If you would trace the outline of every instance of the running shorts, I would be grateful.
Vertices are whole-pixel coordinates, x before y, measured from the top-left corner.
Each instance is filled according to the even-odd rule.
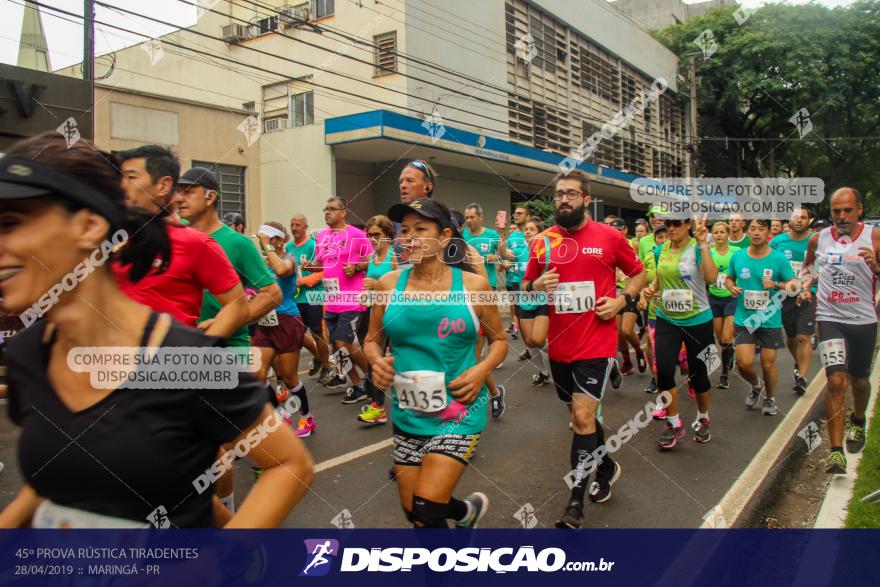
[[[305,326],[299,316],[294,316],[282,314],[277,314],[278,325],[272,326],[257,325],[253,340],[253,346],[273,349],[279,354],[289,353],[299,351],[302,347],[305,330]]]
[[[818,321],[819,337],[819,353],[827,375],[836,372],[845,372],[856,378],[863,379],[868,377],[872,361],[877,331],[877,323],[858,325],[824,321]]]
[[[339,313],[330,312],[326,312],[324,317],[329,333],[330,341],[335,342],[353,343],[366,326],[368,328],[368,312],[347,311]]]
[[[781,312],[783,326],[785,333],[789,338],[799,335],[805,335],[810,336],[814,333],[814,329],[816,310],[816,298],[812,297],[810,302],[798,304],[797,298],[787,298],[783,300]]]
[[[566,403],[571,403],[575,393],[584,393],[596,400],[601,402],[610,374],[614,358],[597,358],[593,359],[580,360],[569,363],[558,362],[550,359],[550,368],[557,394],[560,400]]]
[[[731,296],[727,297],[719,297],[709,294],[708,296],[710,308],[712,312],[713,318],[724,318],[735,314],[737,304],[737,300]]]
[[[547,305],[538,305],[535,309],[531,310],[526,310],[519,306],[516,306],[515,310],[517,315],[520,319],[534,319],[539,316],[549,316],[549,309]]]
[[[297,306],[299,310],[301,318],[306,328],[313,333],[319,336],[323,336],[323,308],[320,304],[298,303]]]
[[[426,455],[431,454],[439,454],[449,457],[467,465],[473,456],[479,441],[480,433],[467,435],[459,434],[440,434],[432,436],[423,436],[411,434],[395,428],[393,435],[393,452],[395,465],[404,466],[419,466]]]
[[[758,328],[750,333],[748,328],[739,325],[735,325],[735,334],[734,341],[736,345],[745,344],[750,344],[759,346],[763,349],[780,349],[784,347],[784,343],[781,328]]]

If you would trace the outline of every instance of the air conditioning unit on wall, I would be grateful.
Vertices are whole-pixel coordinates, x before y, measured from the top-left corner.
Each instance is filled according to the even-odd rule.
[[[293,26],[298,23],[307,22],[309,21],[309,7],[307,3],[306,5],[295,6],[285,5],[279,9],[279,20],[285,27]]]
[[[247,29],[245,25],[237,24],[229,24],[221,26],[221,37],[224,42],[229,43],[234,43],[248,39]]]

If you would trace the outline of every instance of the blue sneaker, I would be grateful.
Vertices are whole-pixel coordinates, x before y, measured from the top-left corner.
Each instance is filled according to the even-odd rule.
[[[505,398],[505,390],[503,385],[497,385],[497,389],[499,393],[498,396],[491,398],[491,414],[494,419],[498,419],[503,416],[506,409],[504,398]]]

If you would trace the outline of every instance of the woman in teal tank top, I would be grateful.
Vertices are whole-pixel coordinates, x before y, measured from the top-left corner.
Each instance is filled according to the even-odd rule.
[[[489,399],[485,380],[502,361],[509,350],[496,304],[474,305],[465,294],[490,294],[489,283],[464,261],[466,248],[457,228],[451,223],[448,207],[428,199],[392,206],[387,216],[401,224],[400,244],[413,265],[384,275],[374,286],[378,296],[372,310],[369,333],[363,350],[370,361],[374,385],[390,391],[397,486],[404,511],[415,527],[446,527],[450,518],[460,527],[475,527],[488,505],[487,497],[477,492],[460,501],[451,495],[475,450],[486,421]],[[478,362],[475,347],[481,324],[490,340],[488,357]],[[392,349],[390,357],[384,352],[386,341]]]
[[[366,223],[365,230],[374,249],[374,253],[367,259],[366,276],[363,282],[363,286],[366,293],[370,293],[374,290],[376,282],[384,275],[398,268],[396,255],[392,248],[395,233],[393,224],[386,216],[377,215],[370,218]],[[387,423],[387,415],[384,407],[385,393],[372,383],[372,378],[369,373],[366,382],[366,389],[372,398],[369,405],[363,407],[358,417],[358,421],[371,425]],[[371,304],[367,303],[369,313]]]

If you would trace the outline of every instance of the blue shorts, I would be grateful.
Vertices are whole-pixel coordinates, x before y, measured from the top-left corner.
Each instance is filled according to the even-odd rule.
[[[735,315],[737,303],[737,299],[731,296],[727,297],[719,297],[709,294],[709,304],[712,312],[713,318],[721,318]]]

